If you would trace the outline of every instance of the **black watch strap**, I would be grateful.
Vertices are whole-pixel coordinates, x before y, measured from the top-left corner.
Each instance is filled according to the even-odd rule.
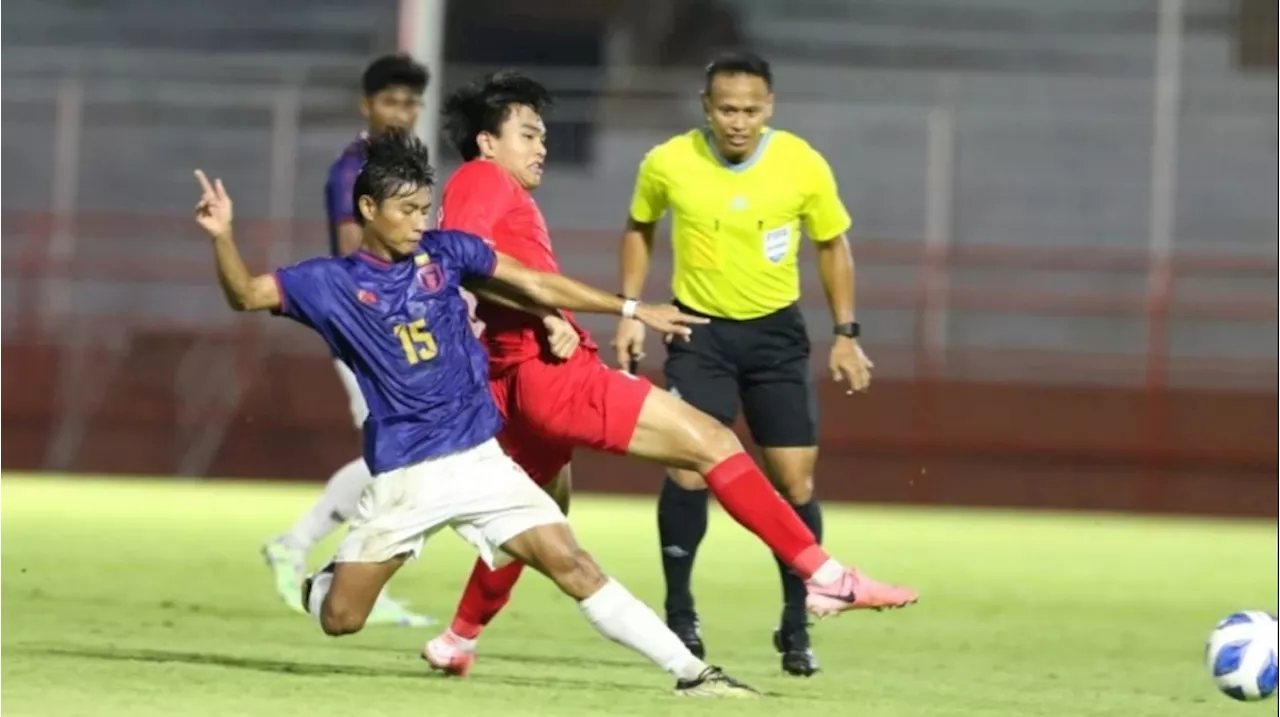
[[[834,335],[852,338],[856,338],[860,336],[860,325],[857,321],[836,324],[833,329]]]

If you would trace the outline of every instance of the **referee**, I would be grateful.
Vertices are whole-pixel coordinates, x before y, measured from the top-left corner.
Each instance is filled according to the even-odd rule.
[[[817,455],[817,402],[810,366],[810,345],[800,307],[798,257],[803,232],[816,246],[820,274],[832,314],[834,339],[829,364],[834,379],[848,382],[849,392],[867,389],[872,364],[858,346],[859,325],[854,318],[854,264],[844,235],[851,223],[829,165],[815,149],[795,135],[767,126],[775,107],[769,63],[749,52],[719,55],[706,69],[702,103],[708,126],[678,135],[648,151],[640,166],[621,249],[622,294],[638,298],[648,273],[656,224],[669,208],[673,216],[673,297],[683,311],[712,318],[708,325],[695,327],[690,342],[668,342],[664,372],[668,390],[730,426],[736,419],[739,401],[772,481],[820,541],[823,524],[812,477]],[[705,654],[690,586],[692,566],[708,522],[706,487],[696,473],[670,470],[659,499],[658,517],[666,591],[667,622],[696,655]],[[808,677],[819,669],[808,638],[804,582],[779,561],[784,601],[781,622],[772,639],[787,673]],[[613,345],[624,368],[641,359],[645,328],[635,320],[621,321]]]

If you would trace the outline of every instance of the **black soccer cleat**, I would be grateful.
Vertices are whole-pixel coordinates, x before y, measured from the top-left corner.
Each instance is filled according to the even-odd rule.
[[[313,576],[307,576],[303,581],[301,585],[301,603],[303,611],[309,614],[310,612],[310,599],[313,583]]]
[[[796,676],[809,677],[820,671],[820,666],[811,647],[807,626],[799,628],[779,628],[773,632],[773,643],[775,648],[781,655],[781,666],[784,672]]]
[[[684,697],[733,698],[756,698],[762,696],[760,692],[726,674],[719,667],[709,666],[694,680],[679,680],[675,687],[675,694]]]
[[[706,654],[706,648],[701,636],[698,621],[696,617],[668,617],[668,626],[671,630],[690,651],[699,659],[704,659]]]

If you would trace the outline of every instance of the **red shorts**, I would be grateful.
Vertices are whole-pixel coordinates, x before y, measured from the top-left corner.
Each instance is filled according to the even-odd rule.
[[[643,404],[652,387],[649,380],[606,367],[596,352],[579,348],[569,360],[562,363],[550,363],[538,358],[523,362],[490,379],[491,392],[505,420],[505,424],[497,439],[505,450],[540,486],[550,482],[570,460],[575,447],[585,447],[618,454],[626,453],[635,430]]]

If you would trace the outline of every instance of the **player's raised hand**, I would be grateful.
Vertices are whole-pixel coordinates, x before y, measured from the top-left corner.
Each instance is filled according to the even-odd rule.
[[[195,217],[198,224],[213,238],[226,235],[230,232],[233,218],[233,204],[221,180],[217,179],[211,182],[202,170],[195,169],[195,177],[200,185],[202,194],[195,208]]]
[[[845,381],[848,385],[847,394],[866,391],[869,387],[871,376],[870,371],[874,365],[863,351],[855,339],[844,337],[837,337],[832,345],[829,366],[834,380],[838,382]]]
[[[634,318],[656,331],[672,335],[687,341],[692,333],[692,326],[710,323],[708,318],[684,314],[676,306],[669,304],[639,304],[635,311]]]
[[[615,349],[619,368],[627,369],[634,363],[644,358],[643,348],[646,330],[644,324],[637,319],[623,318],[619,321],[611,346]]]
[[[561,360],[566,360],[571,357],[579,346],[580,338],[576,329],[562,317],[553,315],[545,317],[543,322],[547,332],[548,345],[553,356]]]

